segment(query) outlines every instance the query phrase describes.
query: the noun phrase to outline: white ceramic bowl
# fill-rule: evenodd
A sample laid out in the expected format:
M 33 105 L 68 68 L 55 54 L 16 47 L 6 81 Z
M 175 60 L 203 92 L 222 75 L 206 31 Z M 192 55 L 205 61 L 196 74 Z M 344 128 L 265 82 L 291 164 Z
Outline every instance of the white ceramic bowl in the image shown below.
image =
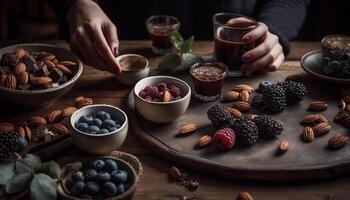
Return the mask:
M 118 56 L 116 60 L 121 69 L 122 73 L 117 75 L 116 77 L 119 82 L 125 85 L 134 85 L 140 80 L 148 76 L 150 71 L 149 62 L 146 58 L 140 55 L 134 54 L 123 54 L 125 55 Z
M 157 123 L 167 123 L 175 120 L 181 116 L 187 109 L 190 102 L 191 94 L 191 90 L 189 85 L 185 82 L 177 78 L 168 76 L 151 76 L 153 77 L 148 77 L 141 80 L 135 85 L 134 90 L 135 106 L 139 113 L 146 119 L 152 122 Z M 167 102 L 151 102 L 145 100 L 139 96 L 139 92 L 147 86 L 156 84 L 162 82 L 169 84 L 173 84 L 178 87 L 181 91 L 183 98 L 175 101 Z
M 72 139 L 74 144 L 80 149 L 84 151 L 89 153 L 101 155 L 105 155 L 110 153 L 122 145 L 127 135 L 128 129 L 128 120 L 127 116 L 124 111 L 116 107 L 110 105 L 100 104 L 96 104 L 94 105 L 86 106 L 82 108 L 77 111 L 72 115 L 70 120 Z M 109 133 L 103 134 L 91 134 L 83 132 L 77 129 L 76 125 L 81 116 L 89 114 L 92 115 L 100 111 L 104 111 L 110 114 L 112 119 L 117 119 L 123 122 L 120 128 L 115 131 Z

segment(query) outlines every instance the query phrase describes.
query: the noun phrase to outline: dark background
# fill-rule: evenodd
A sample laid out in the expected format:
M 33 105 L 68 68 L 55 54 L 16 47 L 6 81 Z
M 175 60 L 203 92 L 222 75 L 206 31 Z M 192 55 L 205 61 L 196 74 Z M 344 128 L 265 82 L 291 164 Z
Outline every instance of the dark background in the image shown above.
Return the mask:
M 45 0 L 0 0 L 0 40 L 15 39 L 63 39 L 59 32 L 59 27 L 57 24 L 57 20 L 51 9 L 47 4 Z M 311 4 L 308 11 L 308 15 L 297 39 L 297 40 L 318 41 L 325 35 L 338 33 L 339 34 L 350 34 L 350 3 L 346 0 L 311 0 Z M 146 38 L 135 38 L 135 36 L 129 35 L 125 31 L 120 34 L 120 39 L 148 39 Z M 141 6 L 135 6 L 135 10 L 124 10 L 129 13 L 135 13 L 135 17 L 139 16 L 139 9 L 144 8 Z M 208 33 L 208 39 L 211 39 L 211 33 Z M 130 31 L 132 29 L 133 24 L 130 24 Z M 119 30 L 120 32 L 124 30 Z

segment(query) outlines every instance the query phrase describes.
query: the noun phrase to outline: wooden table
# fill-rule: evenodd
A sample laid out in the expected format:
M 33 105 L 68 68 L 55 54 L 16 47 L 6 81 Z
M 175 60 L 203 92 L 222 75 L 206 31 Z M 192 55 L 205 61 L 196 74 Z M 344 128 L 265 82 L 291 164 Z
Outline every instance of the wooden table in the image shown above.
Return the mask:
M 132 131 L 129 131 L 128 136 L 120 151 L 128 152 L 137 156 L 143 164 L 144 172 L 138 185 L 135 197 L 136 200 L 156 200 L 154 199 L 166 200 L 177 199 L 176 196 L 183 195 L 194 196 L 202 200 L 210 199 L 215 200 L 224 200 L 235 199 L 238 193 L 242 191 L 248 191 L 258 200 L 326 200 L 330 194 L 335 194 L 337 200 L 350 198 L 350 177 L 344 177 L 335 179 L 312 182 L 299 182 L 293 183 L 289 182 L 277 183 L 249 182 L 238 180 L 230 180 L 219 177 L 215 177 L 186 169 L 179 166 L 179 168 L 188 173 L 200 182 L 200 188 L 194 192 L 189 192 L 184 188 L 170 181 L 168 177 L 168 169 L 173 164 L 158 157 L 144 147 L 137 139 Z M 3 105 L 0 111 L 0 121 L 10 120 L 14 121 L 35 115 L 42 115 L 56 108 L 59 109 L 71 104 L 74 97 L 82 95 L 93 98 L 95 103 L 106 103 L 126 109 L 126 99 L 132 87 L 120 86 L 112 74 L 96 70 L 86 65 L 82 76 L 76 86 L 66 95 L 54 104 L 52 107 L 32 112 L 17 111 L 14 107 L 9 108 Z M 300 42 L 295 42 L 291 44 L 291 52 L 286 61 L 280 69 L 300 71 L 299 59 L 305 53 L 311 50 L 318 49 L 320 45 L 318 43 Z M 159 58 L 150 53 L 150 41 L 121 41 L 121 53 L 138 53 L 147 56 L 150 60 L 150 65 L 156 68 Z M 69 149 L 65 149 L 64 153 L 55 159 L 62 165 L 77 158 L 82 153 L 74 147 Z M 213 45 L 212 42 L 195 42 L 193 52 L 202 55 L 209 54 L 212 50 Z M 50 42 L 67 48 L 67 44 L 61 41 Z

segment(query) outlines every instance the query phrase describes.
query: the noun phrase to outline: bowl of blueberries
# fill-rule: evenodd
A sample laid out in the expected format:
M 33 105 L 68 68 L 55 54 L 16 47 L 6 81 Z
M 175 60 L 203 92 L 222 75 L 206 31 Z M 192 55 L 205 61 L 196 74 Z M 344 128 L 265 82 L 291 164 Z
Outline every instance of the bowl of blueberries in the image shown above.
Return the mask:
M 133 194 L 140 175 L 134 166 L 126 160 L 113 156 L 101 156 L 99 157 L 92 157 L 79 160 L 77 162 L 71 163 L 62 168 L 62 172 L 59 180 L 58 191 L 60 195 L 66 199 L 102 199 L 117 200 L 132 199 Z
M 96 104 L 94 105 L 86 106 L 82 108 L 77 111 L 72 115 L 70 120 L 72 139 L 74 144 L 80 149 L 84 151 L 89 153 L 101 155 L 105 155 L 110 153 L 122 145 L 126 137 L 128 130 L 128 121 L 127 116 L 124 111 L 116 107 L 110 105 L 100 104 Z

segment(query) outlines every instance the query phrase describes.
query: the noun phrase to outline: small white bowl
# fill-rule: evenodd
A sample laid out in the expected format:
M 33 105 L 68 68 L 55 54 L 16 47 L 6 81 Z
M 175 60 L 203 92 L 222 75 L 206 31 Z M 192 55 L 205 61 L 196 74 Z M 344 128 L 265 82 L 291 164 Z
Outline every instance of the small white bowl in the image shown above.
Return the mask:
M 146 58 L 140 55 L 134 54 L 123 54 L 125 55 L 118 56 L 116 60 L 117 63 L 121 69 L 121 74 L 116 75 L 117 80 L 121 83 L 125 85 L 134 85 L 140 80 L 148 76 L 150 71 L 149 62 Z
M 122 145 L 127 135 L 128 129 L 128 120 L 127 116 L 124 111 L 116 107 L 110 105 L 100 104 L 96 104 L 94 105 L 86 106 L 80 109 L 73 114 L 70 119 L 71 131 L 73 143 L 80 149 L 86 152 L 94 154 L 103 155 L 109 154 L 116 149 Z M 117 119 L 123 122 L 120 128 L 112 132 L 104 134 L 90 134 L 79 130 L 75 127 L 79 119 L 84 115 L 93 115 L 99 111 L 104 111 L 110 114 L 112 119 Z
M 153 77 L 148 77 L 141 80 L 135 85 L 134 90 L 135 106 L 139 113 L 146 119 L 152 122 L 157 123 L 166 123 L 171 122 L 175 120 L 181 116 L 187 109 L 190 102 L 191 94 L 191 89 L 189 85 L 184 81 L 174 77 L 166 76 L 151 76 Z M 139 92 L 147 86 L 156 84 L 163 82 L 169 85 L 173 84 L 180 89 L 183 96 L 181 99 L 169 102 L 151 102 L 144 99 L 139 96 Z

